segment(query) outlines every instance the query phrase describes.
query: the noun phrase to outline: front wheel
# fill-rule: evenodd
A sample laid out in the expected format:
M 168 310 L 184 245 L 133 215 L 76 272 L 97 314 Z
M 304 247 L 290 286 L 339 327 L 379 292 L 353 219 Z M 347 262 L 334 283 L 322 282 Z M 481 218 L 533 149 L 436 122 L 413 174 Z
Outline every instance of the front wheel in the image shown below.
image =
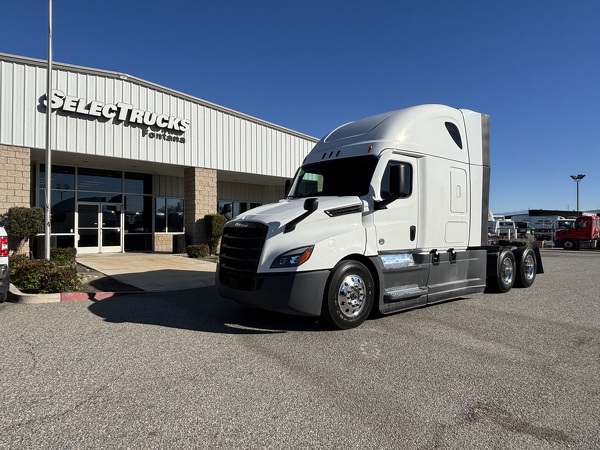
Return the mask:
M 577 248 L 575 241 L 571 240 L 572 239 L 568 239 L 564 241 L 562 245 L 564 250 L 576 250 Z
M 333 326 L 340 329 L 348 329 L 357 327 L 365 321 L 373 307 L 374 299 L 374 283 L 372 275 L 362 263 L 355 261 L 341 261 L 333 270 L 330 276 L 323 305 L 322 316 Z

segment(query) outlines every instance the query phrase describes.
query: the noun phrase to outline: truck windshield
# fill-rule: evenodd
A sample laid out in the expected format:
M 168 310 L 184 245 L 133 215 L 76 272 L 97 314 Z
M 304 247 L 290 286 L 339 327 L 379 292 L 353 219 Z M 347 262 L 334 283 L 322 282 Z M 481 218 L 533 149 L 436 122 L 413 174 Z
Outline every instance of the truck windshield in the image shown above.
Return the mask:
M 337 159 L 304 165 L 298 169 L 288 196 L 295 198 L 311 196 L 360 196 L 368 194 L 370 183 L 379 158 L 373 156 L 356 157 Z

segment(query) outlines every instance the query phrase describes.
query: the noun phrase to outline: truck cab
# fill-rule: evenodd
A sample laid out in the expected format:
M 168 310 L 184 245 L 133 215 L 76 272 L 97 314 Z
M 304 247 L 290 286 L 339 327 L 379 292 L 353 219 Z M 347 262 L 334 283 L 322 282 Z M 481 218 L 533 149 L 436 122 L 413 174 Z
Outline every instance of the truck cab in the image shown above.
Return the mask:
M 560 229 L 556 233 L 556 238 L 555 245 L 563 248 L 567 250 L 577 250 L 581 248 L 595 248 L 600 247 L 600 216 L 579 216 L 572 224 L 569 228 Z

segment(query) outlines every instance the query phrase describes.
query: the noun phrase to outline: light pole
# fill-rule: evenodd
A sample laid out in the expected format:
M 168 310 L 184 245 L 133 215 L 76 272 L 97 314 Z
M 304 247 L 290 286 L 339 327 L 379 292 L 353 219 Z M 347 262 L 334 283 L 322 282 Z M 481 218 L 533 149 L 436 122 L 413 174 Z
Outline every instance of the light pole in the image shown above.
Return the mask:
M 580 174 L 576 175 L 571 175 L 570 177 L 576 182 L 577 188 L 577 215 L 579 215 L 579 182 L 586 176 L 583 174 Z

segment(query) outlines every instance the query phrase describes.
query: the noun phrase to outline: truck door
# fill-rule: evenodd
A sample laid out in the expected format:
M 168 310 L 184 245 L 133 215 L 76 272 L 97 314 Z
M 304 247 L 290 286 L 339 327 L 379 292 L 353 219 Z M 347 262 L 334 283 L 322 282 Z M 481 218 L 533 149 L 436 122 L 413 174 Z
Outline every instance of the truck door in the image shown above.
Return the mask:
M 380 312 L 388 312 L 414 306 L 423 305 L 427 302 L 427 284 L 430 268 L 430 253 L 416 250 L 418 226 L 419 203 L 417 159 L 394 154 L 387 162 L 383 162 L 380 189 L 380 194 L 384 203 L 376 207 L 373 218 L 376 237 L 376 246 L 381 273 L 382 294 L 379 306 Z M 396 165 L 403 165 L 401 181 L 403 195 L 386 204 L 385 199 L 390 197 L 394 177 L 392 167 Z
M 418 190 L 414 188 L 417 184 L 417 159 L 398 155 L 393 155 L 397 158 L 388 160 L 383 170 L 380 187 L 381 198 L 385 200 L 390 194 L 390 173 L 392 165 L 406 165 L 408 169 L 408 176 L 403 181 L 409 194 L 393 201 L 374 212 L 374 223 L 376 231 L 376 247 L 379 253 L 410 253 L 416 246 L 417 221 L 418 213 Z

